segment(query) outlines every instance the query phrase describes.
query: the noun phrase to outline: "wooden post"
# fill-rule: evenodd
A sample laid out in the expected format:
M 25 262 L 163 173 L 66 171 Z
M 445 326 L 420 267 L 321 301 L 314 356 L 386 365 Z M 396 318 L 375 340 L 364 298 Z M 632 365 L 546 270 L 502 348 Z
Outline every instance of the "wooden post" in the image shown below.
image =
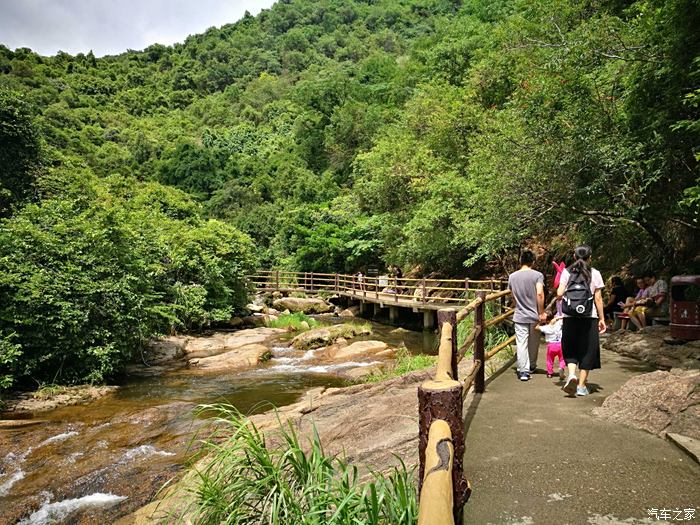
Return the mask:
M 424 278 L 423 278 L 422 283 L 422 302 L 425 303 L 427 302 L 426 283 L 426 279 Z
M 419 509 L 418 525 L 454 525 L 455 521 L 454 510 L 454 496 L 452 488 L 452 474 L 454 462 L 454 448 L 451 430 L 447 422 L 440 420 L 435 420 L 429 428 L 426 452 L 426 463 L 429 468 L 424 476 L 420 498 Z
M 310 275 L 310 291 L 313 292 L 314 290 L 314 281 L 313 272 L 311 272 Z
M 431 380 L 424 383 L 418 389 L 419 411 L 419 495 L 423 487 L 423 481 L 426 476 L 426 453 L 431 425 L 437 420 L 444 420 L 449 426 L 452 437 L 454 456 L 452 475 L 453 501 L 453 515 L 458 523 L 462 507 L 469 497 L 470 491 L 469 485 L 463 475 L 463 460 L 465 448 L 462 414 L 462 385 L 456 380 L 438 381 Z M 428 468 L 428 472 L 436 466 L 431 464 Z
M 336 293 L 339 293 L 339 274 L 336 273 L 335 276 L 335 289 Z
M 465 278 L 465 302 L 469 303 L 469 278 Z
M 446 324 L 450 327 L 451 331 L 452 355 L 451 363 L 452 375 L 452 379 L 457 380 L 458 378 L 458 360 L 457 321 L 456 316 L 458 311 L 454 309 L 440 309 L 437 315 L 440 334 L 442 334 L 443 328 Z
M 480 291 L 476 294 L 477 298 L 481 298 L 482 302 L 476 307 L 475 316 L 475 328 L 479 327 L 480 329 L 475 341 L 473 357 L 474 361 L 480 361 L 482 365 L 476 375 L 474 383 L 474 389 L 476 393 L 484 393 L 485 381 L 484 365 L 485 361 L 484 357 L 485 345 L 485 304 L 483 301 L 486 295 L 485 291 Z
M 279 274 L 279 270 L 276 270 L 275 280 L 276 282 L 276 291 L 279 291 L 280 287 Z
M 500 312 L 501 314 L 505 312 L 506 304 L 506 297 L 505 295 L 500 298 Z M 500 281 L 500 290 L 502 291 L 506 289 L 506 287 L 505 283 L 501 280 Z

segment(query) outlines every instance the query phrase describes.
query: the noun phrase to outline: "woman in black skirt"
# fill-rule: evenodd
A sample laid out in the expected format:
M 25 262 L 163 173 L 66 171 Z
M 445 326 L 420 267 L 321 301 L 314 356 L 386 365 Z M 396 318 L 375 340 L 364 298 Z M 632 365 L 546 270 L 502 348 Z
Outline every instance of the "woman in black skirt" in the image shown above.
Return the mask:
M 575 262 L 562 272 L 556 298 L 564 300 L 564 316 L 562 334 L 562 349 L 568 372 L 568 376 L 563 389 L 569 394 L 584 396 L 590 394 L 586 384 L 591 370 L 600 368 L 600 357 L 599 334 L 606 332 L 602 294 L 602 289 L 606 286 L 599 271 L 590 266 L 591 250 L 589 246 L 579 246 L 574 250 Z M 577 294 L 574 283 L 581 283 L 590 287 L 590 295 L 585 291 Z M 579 377 L 575 374 L 578 366 L 580 373 Z M 568 286 L 571 279 L 572 286 Z

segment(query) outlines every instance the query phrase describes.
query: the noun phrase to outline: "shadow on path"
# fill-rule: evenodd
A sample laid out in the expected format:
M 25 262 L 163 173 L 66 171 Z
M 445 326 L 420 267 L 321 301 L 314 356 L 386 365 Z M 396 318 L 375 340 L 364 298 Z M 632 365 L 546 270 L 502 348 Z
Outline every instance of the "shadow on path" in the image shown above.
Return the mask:
M 653 523 L 648 517 L 648 508 L 696 508 L 696 515 L 700 515 L 700 467 L 667 441 L 642 431 L 603 421 L 591 415 L 591 411 L 633 376 L 653 370 L 643 363 L 602 350 L 602 369 L 591 372 L 591 395 L 584 397 L 567 396 L 561 389 L 561 381 L 557 378 L 548 379 L 544 373 L 536 373 L 529 382 L 518 382 L 512 368 L 490 379 L 482 396 L 471 394 L 466 401 L 466 450 L 464 464 L 465 472 L 473 487 L 473 493 L 464 510 L 464 524 L 576 524 Z M 545 354 L 540 351 L 540 366 Z

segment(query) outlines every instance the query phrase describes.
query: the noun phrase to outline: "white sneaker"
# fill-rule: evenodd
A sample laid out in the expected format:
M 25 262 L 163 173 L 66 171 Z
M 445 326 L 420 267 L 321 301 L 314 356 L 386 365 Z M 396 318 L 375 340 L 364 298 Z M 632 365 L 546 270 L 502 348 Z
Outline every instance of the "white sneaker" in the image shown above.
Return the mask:
M 567 394 L 572 395 L 576 392 L 578 385 L 578 380 L 576 376 L 572 374 L 573 375 L 569 375 L 564 386 L 562 388 Z

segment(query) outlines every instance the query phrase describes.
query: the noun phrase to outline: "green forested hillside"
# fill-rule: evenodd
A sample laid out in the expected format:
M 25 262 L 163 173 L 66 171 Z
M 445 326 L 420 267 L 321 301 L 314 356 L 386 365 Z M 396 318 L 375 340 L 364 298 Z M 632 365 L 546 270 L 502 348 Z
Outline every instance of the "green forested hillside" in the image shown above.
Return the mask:
M 60 277 L 73 270 L 93 284 L 106 275 L 129 275 L 122 297 L 154 297 L 115 326 L 143 326 L 138 338 L 169 326 L 195 326 L 231 314 L 237 282 L 170 254 L 189 235 L 203 261 L 235 265 L 237 273 L 253 264 L 244 232 L 253 240 L 256 265 L 348 272 L 369 264 L 414 266 L 445 273 L 468 273 L 470 266 L 498 261 L 525 243 L 540 243 L 559 256 L 580 240 L 593 245 L 600 266 L 615 269 L 624 263 L 684 269 L 697 257 L 700 198 L 698 171 L 700 83 L 700 7 L 697 1 L 448 0 L 289 0 L 171 47 L 154 45 L 143 51 L 96 59 L 93 55 L 41 57 L 26 49 L 0 48 L 0 157 L 3 173 L 0 190 L 0 313 L 0 370 L 43 337 L 34 327 L 76 326 L 65 348 L 100 349 L 130 346 L 116 328 L 98 336 L 76 328 L 90 318 L 90 307 L 71 309 L 92 294 L 62 288 L 56 291 L 57 309 L 48 312 L 33 293 L 45 286 L 37 275 L 48 267 Z M 186 315 L 175 307 L 180 293 L 199 306 Z M 222 239 L 232 239 L 227 254 L 216 253 Z M 92 262 L 107 259 L 113 269 L 96 270 Z M 197 275 L 178 273 L 176 259 Z M 27 376 L 35 372 L 15 370 L 6 375 Z

